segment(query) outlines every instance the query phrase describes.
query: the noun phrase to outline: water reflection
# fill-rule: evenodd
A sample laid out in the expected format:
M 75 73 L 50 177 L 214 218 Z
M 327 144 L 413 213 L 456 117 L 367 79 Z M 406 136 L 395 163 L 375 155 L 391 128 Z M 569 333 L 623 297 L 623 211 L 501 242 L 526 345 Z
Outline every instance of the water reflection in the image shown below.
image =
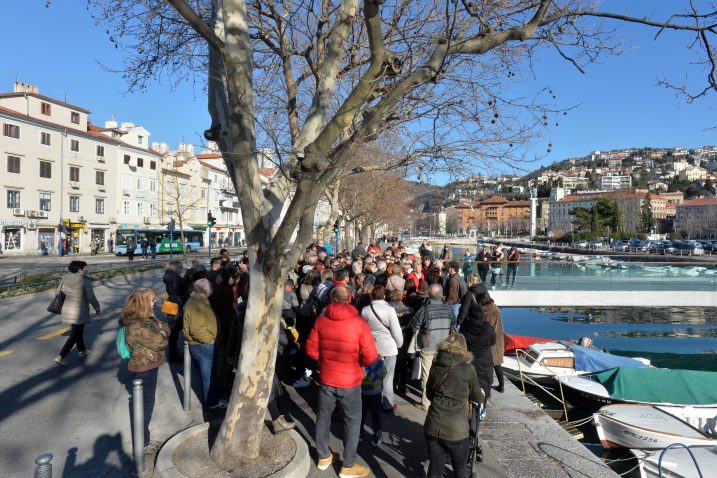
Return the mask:
M 678 323 L 683 324 L 717 324 L 717 309 L 694 307 L 690 308 L 680 307 L 664 307 L 656 308 L 634 307 L 559 307 L 541 307 L 533 309 L 538 311 L 559 314 L 552 319 L 568 322 L 605 323 L 636 324 L 648 323 L 653 324 L 665 323 L 670 324 Z

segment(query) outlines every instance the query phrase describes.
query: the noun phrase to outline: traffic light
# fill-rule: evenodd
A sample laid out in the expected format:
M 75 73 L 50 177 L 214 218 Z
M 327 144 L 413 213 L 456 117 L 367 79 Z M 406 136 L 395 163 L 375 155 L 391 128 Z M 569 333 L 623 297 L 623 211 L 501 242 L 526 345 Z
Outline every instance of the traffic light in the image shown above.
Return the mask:
M 339 227 L 338 222 L 334 224 L 333 228 L 333 232 L 336 234 L 338 234 L 339 231 Z
M 216 217 L 215 219 L 212 215 L 212 213 L 208 213 L 207 218 L 207 223 L 208 227 L 211 227 L 215 225 L 216 223 Z

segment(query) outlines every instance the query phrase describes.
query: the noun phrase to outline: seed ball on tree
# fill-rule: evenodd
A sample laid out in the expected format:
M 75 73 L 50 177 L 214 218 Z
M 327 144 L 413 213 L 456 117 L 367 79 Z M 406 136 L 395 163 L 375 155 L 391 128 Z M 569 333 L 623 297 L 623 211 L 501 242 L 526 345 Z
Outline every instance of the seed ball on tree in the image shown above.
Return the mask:
M 494 120 L 493 118 L 491 121 L 492 124 L 495 124 L 496 122 L 495 118 Z
M 496 113 L 494 114 L 494 118 L 498 118 L 500 116 L 498 115 L 500 114 Z

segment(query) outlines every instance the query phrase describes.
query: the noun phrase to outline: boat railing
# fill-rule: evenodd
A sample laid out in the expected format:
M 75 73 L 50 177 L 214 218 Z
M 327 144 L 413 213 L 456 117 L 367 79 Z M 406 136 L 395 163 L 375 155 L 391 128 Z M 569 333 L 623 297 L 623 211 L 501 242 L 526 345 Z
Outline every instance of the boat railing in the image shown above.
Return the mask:
M 690 447 L 684 444 L 680 443 L 673 443 L 661 451 L 658 461 L 658 468 L 659 478 L 662 478 L 663 476 L 662 464 L 663 458 L 668 451 L 675 448 L 684 448 L 689 454 L 694 464 L 698 474 L 699 478 L 704 478 L 696 458 L 690 449 Z
M 528 354 L 525 350 L 519 349 L 515 349 L 519 374 L 523 393 L 526 393 L 525 385 L 525 381 L 537 387 L 557 401 L 562 404 L 566 423 L 569 421 L 566 401 L 564 395 L 562 384 L 559 380 L 557 380 L 560 392 L 560 398 L 559 398 L 545 387 L 540 384 L 527 375 L 523 374 L 520 358 L 522 354 L 527 360 Z M 558 377 L 558 374 L 548 366 L 540 365 L 551 373 L 554 377 Z

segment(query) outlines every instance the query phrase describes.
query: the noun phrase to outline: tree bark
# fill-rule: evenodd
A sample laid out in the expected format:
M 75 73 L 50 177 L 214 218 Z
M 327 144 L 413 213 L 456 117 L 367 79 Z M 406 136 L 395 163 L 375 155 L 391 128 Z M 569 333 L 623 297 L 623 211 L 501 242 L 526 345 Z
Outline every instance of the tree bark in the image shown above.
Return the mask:
M 283 291 L 278 285 L 280 274 L 280 259 L 265 257 L 260 252 L 255 260 L 250 260 L 251 268 L 249 272 L 250 282 L 248 305 L 244 322 L 241 346 L 241 352 L 229 405 L 217 438 L 211 450 L 211 456 L 214 461 L 225 466 L 236 464 L 240 460 L 250 460 L 259 456 L 260 436 L 257 432 L 262 429 L 274 373 Z

